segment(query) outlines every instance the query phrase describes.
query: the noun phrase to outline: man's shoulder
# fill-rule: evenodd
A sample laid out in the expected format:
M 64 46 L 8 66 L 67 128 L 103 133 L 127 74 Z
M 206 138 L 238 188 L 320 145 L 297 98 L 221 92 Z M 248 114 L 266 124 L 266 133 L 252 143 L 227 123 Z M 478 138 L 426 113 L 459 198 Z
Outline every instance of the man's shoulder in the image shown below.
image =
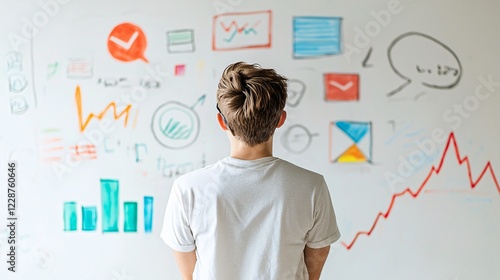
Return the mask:
M 303 176 L 314 177 L 323 178 L 323 175 L 310 169 L 306 167 L 300 166 L 292 162 L 282 159 L 280 159 L 280 165 L 281 163 L 285 169 L 291 174 L 297 174 L 297 176 Z
M 306 167 L 300 166 L 296 164 L 286 160 L 281 160 L 281 178 L 288 184 L 300 186 L 303 188 L 307 186 L 309 188 L 317 188 L 326 185 L 326 183 L 323 175 L 310 169 Z
M 174 183 L 178 185 L 192 184 L 194 182 L 198 182 L 203 181 L 207 179 L 207 177 L 210 177 L 216 164 L 211 164 L 204 167 L 199 168 L 189 172 L 181 175 L 174 180 Z

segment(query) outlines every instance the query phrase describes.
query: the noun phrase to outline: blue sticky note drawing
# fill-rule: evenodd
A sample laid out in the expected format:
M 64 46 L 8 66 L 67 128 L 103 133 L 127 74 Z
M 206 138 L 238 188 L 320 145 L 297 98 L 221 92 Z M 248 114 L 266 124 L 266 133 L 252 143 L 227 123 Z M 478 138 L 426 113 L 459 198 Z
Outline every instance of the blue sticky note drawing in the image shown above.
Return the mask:
M 294 58 L 306 58 L 340 54 L 341 52 L 341 24 L 342 18 L 338 17 L 293 17 L 293 54 Z
M 81 211 L 82 209 L 82 230 L 85 231 L 94 231 L 96 230 L 97 216 L 97 208 L 94 206 L 82 206 Z

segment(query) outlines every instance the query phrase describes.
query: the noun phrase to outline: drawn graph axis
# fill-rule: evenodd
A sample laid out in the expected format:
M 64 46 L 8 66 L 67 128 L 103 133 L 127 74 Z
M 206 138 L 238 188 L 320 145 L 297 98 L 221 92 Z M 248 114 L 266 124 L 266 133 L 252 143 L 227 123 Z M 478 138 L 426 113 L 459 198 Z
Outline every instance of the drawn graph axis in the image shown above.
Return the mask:
M 467 156 L 461 157 L 458 145 L 453 131 L 449 136 L 443 153 L 437 167 L 433 166 L 423 182 L 415 192 L 408 188 L 392 196 L 390 204 L 385 212 L 379 212 L 372 225 L 368 231 L 361 231 L 357 232 L 353 240 L 349 243 L 342 241 L 341 243 L 348 251 L 352 248 L 360 236 L 365 235 L 370 236 L 373 232 L 381 218 L 386 219 L 389 217 L 397 198 L 408 194 L 415 198 L 419 196 L 433 175 L 438 175 L 443 167 L 443 164 L 452 143 L 454 149 L 457 161 L 459 165 L 466 164 L 470 187 L 473 190 L 481 180 L 488 170 L 500 195 L 500 186 L 490 161 L 489 160 L 475 181 L 472 177 L 472 174 L 470 162 Z

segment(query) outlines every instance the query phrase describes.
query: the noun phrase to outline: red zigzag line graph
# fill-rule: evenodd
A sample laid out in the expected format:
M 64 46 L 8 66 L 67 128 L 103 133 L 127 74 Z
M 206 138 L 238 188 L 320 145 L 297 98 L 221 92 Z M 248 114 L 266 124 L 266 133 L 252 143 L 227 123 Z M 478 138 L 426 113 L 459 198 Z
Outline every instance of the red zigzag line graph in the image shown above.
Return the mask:
M 248 23 L 246 23 L 242 26 L 240 27 L 238 23 L 234 20 L 228 25 L 230 26 L 225 26 L 225 25 L 222 21 L 220 24 L 222 28 L 223 28 L 225 32 L 229 32 L 233 26 L 234 27 L 235 27 L 238 33 L 240 33 L 246 30 L 247 30 Z M 260 21 L 258 21 L 250 28 L 254 28 L 257 24 L 258 25 Z
M 400 192 L 393 195 L 389 206 L 385 212 L 379 212 L 369 231 L 361 231 L 357 232 L 354 238 L 350 243 L 342 242 L 342 245 L 348 250 L 350 250 L 361 235 L 365 235 L 370 236 L 376 227 L 381 218 L 388 219 L 397 198 L 408 194 L 415 198 L 417 198 L 433 175 L 437 175 L 440 172 L 451 144 L 453 145 L 457 161 L 461 165 L 465 162 L 467 168 L 469 181 L 471 189 L 474 189 L 481 180 L 487 171 L 489 171 L 499 193 L 500 193 L 500 185 L 489 160 L 476 180 L 472 178 L 470 162 L 467 156 L 461 157 L 454 133 L 452 132 L 449 136 L 443 153 L 437 168 L 433 166 L 423 182 L 415 192 L 408 188 Z

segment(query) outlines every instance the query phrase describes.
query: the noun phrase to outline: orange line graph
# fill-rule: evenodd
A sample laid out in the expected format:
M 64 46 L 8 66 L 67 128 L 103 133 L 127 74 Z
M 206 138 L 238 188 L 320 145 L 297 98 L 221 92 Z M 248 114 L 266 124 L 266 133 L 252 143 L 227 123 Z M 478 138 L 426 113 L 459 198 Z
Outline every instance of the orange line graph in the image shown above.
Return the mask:
M 388 219 L 397 198 L 408 194 L 415 198 L 417 198 L 433 175 L 437 175 L 440 172 L 447 154 L 452 143 L 455 152 L 456 158 L 460 166 L 465 162 L 466 164 L 470 186 L 473 190 L 480 181 L 488 170 L 496 186 L 498 192 L 500 193 L 500 185 L 489 160 L 476 180 L 473 179 L 469 160 L 467 156 L 461 157 L 454 133 L 452 132 L 449 136 L 443 153 L 438 166 L 437 167 L 433 166 L 423 182 L 415 192 L 408 188 L 400 192 L 393 195 L 389 206 L 385 212 L 379 212 L 371 227 L 368 231 L 361 231 L 357 232 L 353 240 L 349 243 L 341 242 L 344 247 L 348 250 L 350 250 L 361 235 L 370 236 L 376 227 L 381 218 Z
M 78 112 L 79 126 L 81 133 L 85 130 L 91 120 L 94 118 L 101 120 L 110 108 L 112 108 L 113 112 L 114 119 L 116 120 L 125 115 L 124 122 L 124 126 L 127 126 L 128 119 L 131 106 L 129 103 L 124 110 L 118 113 L 115 102 L 109 103 L 106 108 L 97 115 L 92 114 L 91 112 L 83 123 L 82 108 L 81 95 L 81 91 L 79 86 L 77 86 L 75 94 L 75 98 Z

